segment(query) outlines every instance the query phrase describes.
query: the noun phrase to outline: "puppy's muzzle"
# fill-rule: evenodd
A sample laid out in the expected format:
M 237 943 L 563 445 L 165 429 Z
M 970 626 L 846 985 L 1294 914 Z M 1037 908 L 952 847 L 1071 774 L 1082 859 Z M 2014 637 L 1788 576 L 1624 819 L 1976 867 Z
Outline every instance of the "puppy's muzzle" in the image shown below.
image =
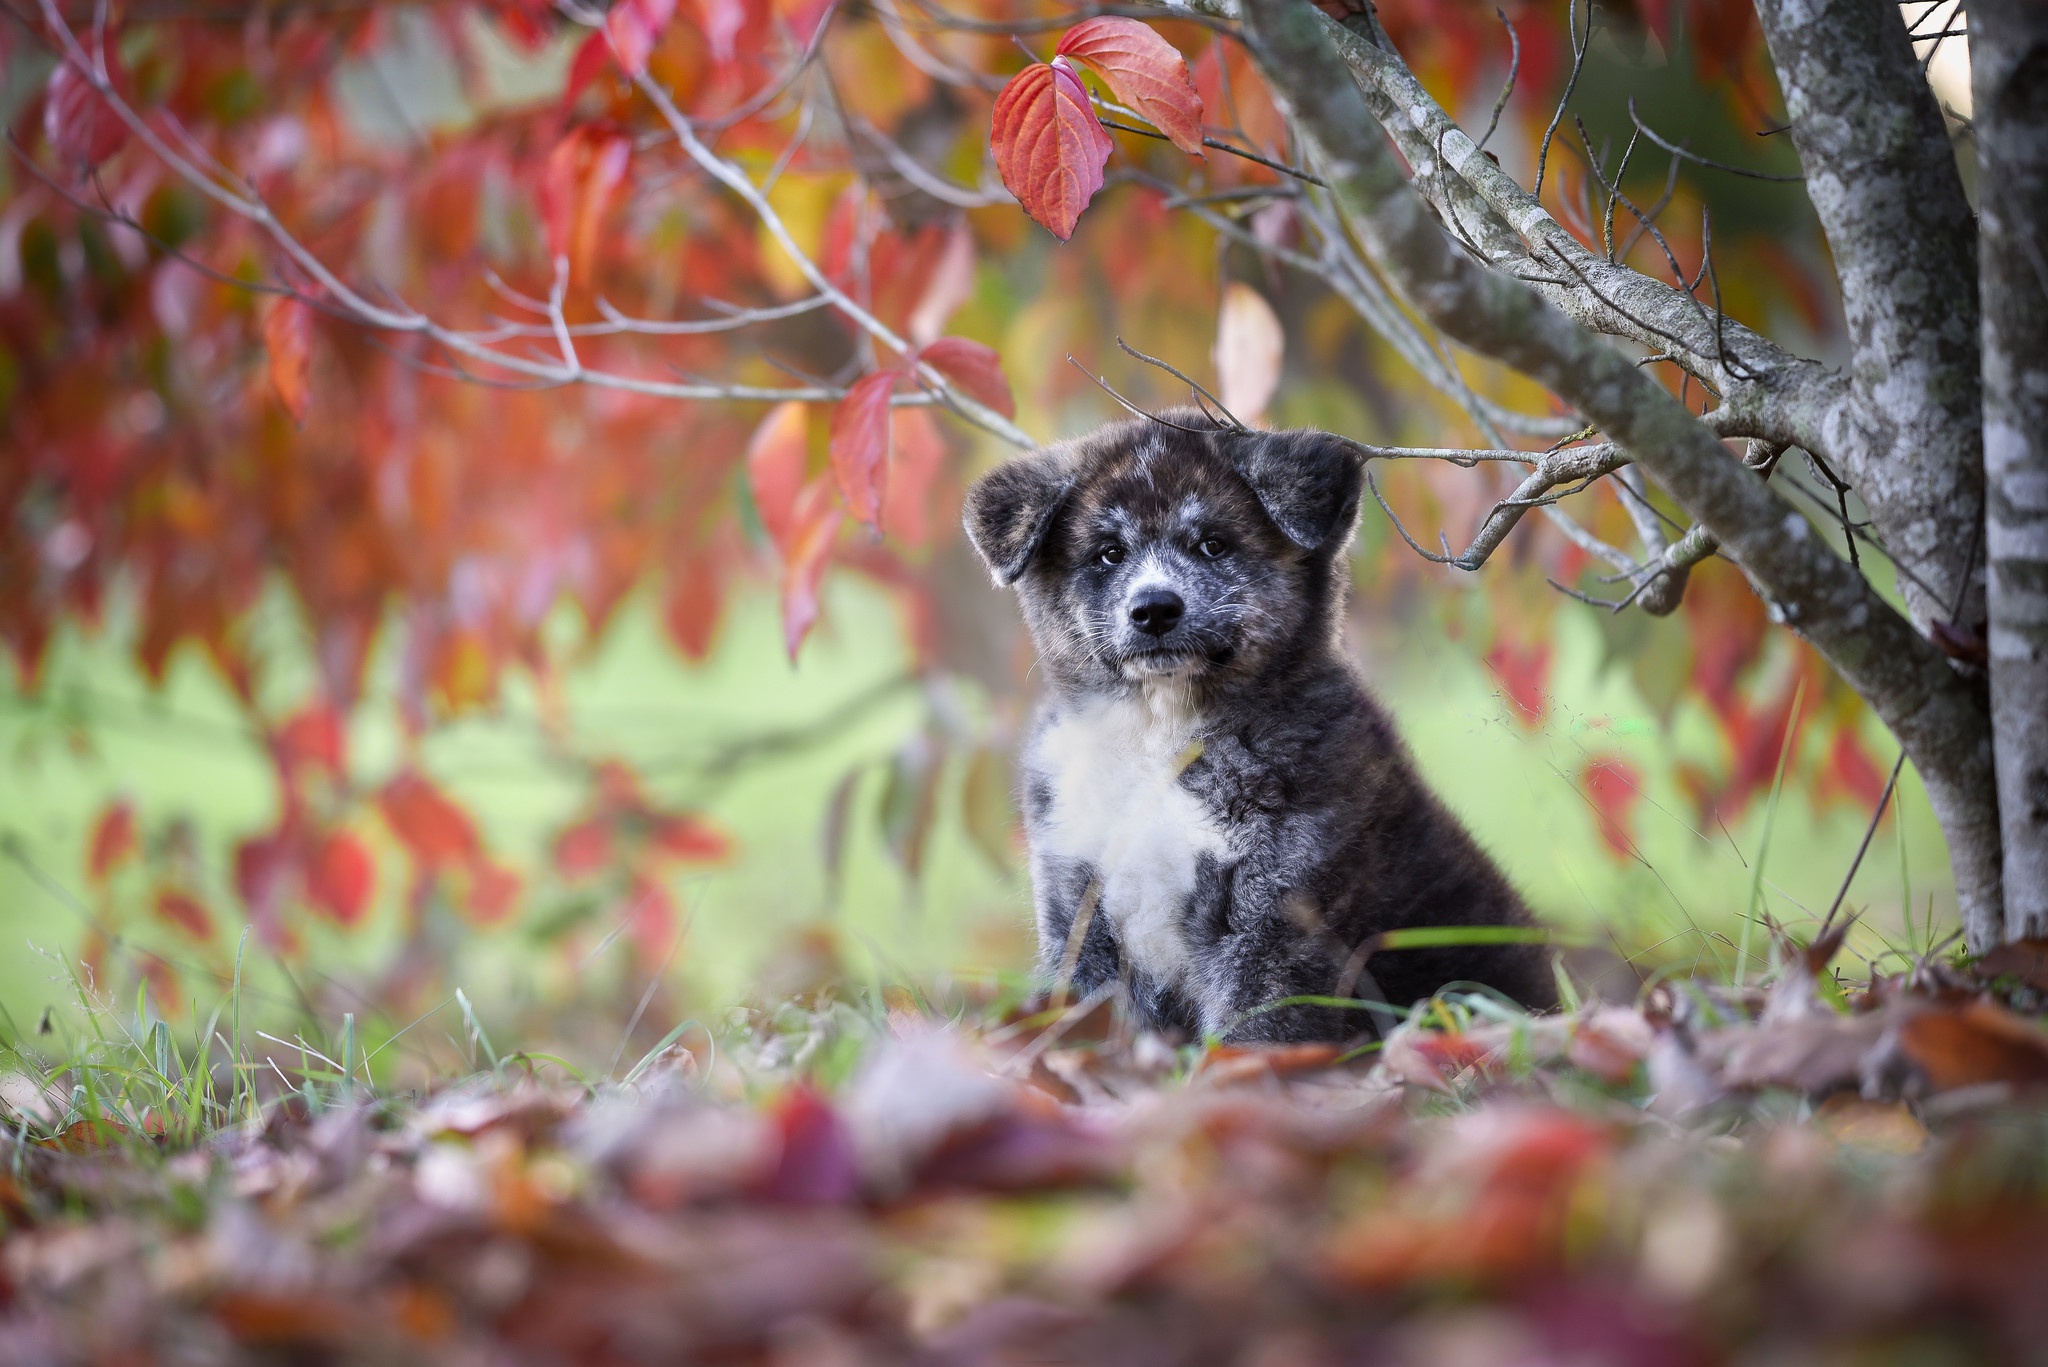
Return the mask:
M 1131 623 L 1139 632 L 1155 637 L 1163 637 L 1180 624 L 1185 614 L 1185 602 L 1179 594 L 1169 589 L 1149 588 L 1134 595 L 1128 609 Z

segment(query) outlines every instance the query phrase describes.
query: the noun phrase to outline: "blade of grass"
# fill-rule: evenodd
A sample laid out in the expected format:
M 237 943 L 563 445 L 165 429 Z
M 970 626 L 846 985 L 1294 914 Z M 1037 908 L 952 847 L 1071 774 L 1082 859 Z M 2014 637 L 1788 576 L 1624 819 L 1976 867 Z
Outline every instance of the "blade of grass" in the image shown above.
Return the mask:
M 502 1076 L 502 1062 L 477 1019 L 473 1007 L 463 990 L 458 988 L 454 995 L 470 1035 L 473 1049 L 480 1048 L 489 1060 L 493 1073 Z
M 1570 935 L 1543 927 L 1491 925 L 1409 927 L 1385 932 L 1378 937 L 1378 949 L 1405 949 L 1514 944 L 1541 944 L 1580 945 L 1592 943 L 1587 937 Z
M 1803 697 L 1804 681 L 1803 675 L 1797 682 L 1771 790 L 1758 856 L 1753 868 L 1751 886 L 1736 955 L 1734 985 L 1739 989 L 1744 983 L 1750 951 L 1751 936 L 1759 912 L 1765 868 L 1776 820 L 1785 772 L 1796 737 Z
M 704 1029 L 708 1039 L 712 1039 L 712 1046 L 715 1051 L 715 1040 L 710 1031 L 691 1018 L 675 1026 L 639 1059 L 622 1080 L 621 1085 L 630 1086 L 670 1047 L 692 1028 Z

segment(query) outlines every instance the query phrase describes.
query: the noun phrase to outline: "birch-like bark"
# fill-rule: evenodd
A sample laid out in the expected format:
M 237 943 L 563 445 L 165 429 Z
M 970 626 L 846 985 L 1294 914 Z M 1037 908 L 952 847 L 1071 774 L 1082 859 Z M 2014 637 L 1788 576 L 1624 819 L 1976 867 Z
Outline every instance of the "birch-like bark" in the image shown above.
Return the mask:
M 2035 0 L 1971 0 L 1969 19 L 1980 210 L 1979 270 L 1984 304 L 1982 330 L 1983 423 L 1987 494 L 1986 530 L 1988 635 L 1994 744 L 2004 853 L 2005 932 L 2011 939 L 2048 937 L 2048 7 Z
M 1242 9 L 1255 55 L 1376 267 L 1438 328 L 1465 345 L 1521 370 L 1565 399 L 1622 446 L 1715 538 L 1783 621 L 1809 638 L 1881 716 L 1914 760 L 1949 839 L 1951 859 L 1967 933 L 1976 947 L 1995 941 L 2003 930 L 1988 713 L 1981 692 L 1960 679 L 1940 653 L 1822 542 L 1809 523 L 1723 448 L 1716 436 L 1627 358 L 1504 272 L 1486 267 L 1452 243 L 1393 157 L 1309 0 L 1245 0 Z
M 1976 552 L 1983 493 L 1976 233 L 1943 118 L 1916 57 L 1895 0 L 1757 0 L 1756 7 L 1780 82 L 1812 203 L 1826 234 L 1840 286 L 1849 338 L 1851 401 L 1834 412 L 1833 446 L 1888 551 L 1912 573 L 1900 585 L 1916 623 L 1981 621 L 1982 559 Z

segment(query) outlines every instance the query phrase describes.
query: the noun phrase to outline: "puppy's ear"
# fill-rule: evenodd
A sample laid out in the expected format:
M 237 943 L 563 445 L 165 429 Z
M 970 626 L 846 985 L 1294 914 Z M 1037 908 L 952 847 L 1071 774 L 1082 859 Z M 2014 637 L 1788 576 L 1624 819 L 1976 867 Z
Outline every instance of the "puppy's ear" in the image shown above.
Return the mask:
M 1245 433 L 1235 438 L 1232 464 L 1251 489 L 1270 518 L 1289 539 L 1306 550 L 1314 551 L 1347 541 L 1356 523 L 1362 491 L 1364 465 L 1362 454 L 1351 444 L 1330 434 L 1312 429 L 1265 433 Z
M 1054 518 L 1075 483 L 1071 462 L 1051 452 L 1037 452 L 1005 463 L 978 480 L 967 492 L 963 519 L 968 538 L 1000 586 L 1013 584 L 1024 572 L 1040 550 Z

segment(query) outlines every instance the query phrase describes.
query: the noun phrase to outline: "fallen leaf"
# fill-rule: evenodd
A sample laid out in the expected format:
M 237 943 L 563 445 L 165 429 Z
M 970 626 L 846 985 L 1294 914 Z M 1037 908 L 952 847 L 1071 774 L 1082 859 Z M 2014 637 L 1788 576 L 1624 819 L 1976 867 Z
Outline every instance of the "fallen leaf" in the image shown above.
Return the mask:
M 1976 960 L 1971 970 L 1980 980 L 1991 981 L 2004 978 L 2014 978 L 2036 991 L 2048 993 L 2048 939 L 2027 939 L 2007 942 L 1997 946 Z
M 1994 1003 L 1978 1001 L 1952 1010 L 1935 1009 L 1912 1012 L 1900 1025 L 1898 1037 L 1901 1050 L 1936 1092 L 1999 1082 L 2020 1089 L 2048 1086 L 2048 1031 Z

